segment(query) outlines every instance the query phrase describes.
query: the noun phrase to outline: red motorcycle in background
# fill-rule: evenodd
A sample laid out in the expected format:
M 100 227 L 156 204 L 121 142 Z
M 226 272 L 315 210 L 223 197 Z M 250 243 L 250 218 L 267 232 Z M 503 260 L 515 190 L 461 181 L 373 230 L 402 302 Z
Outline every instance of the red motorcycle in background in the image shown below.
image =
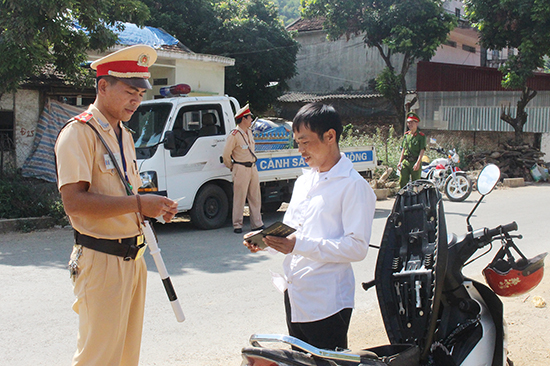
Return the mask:
M 454 149 L 447 152 L 441 148 L 430 148 L 445 157 L 436 159 L 429 163 L 422 163 L 422 169 L 421 178 L 432 181 L 437 188 L 445 193 L 449 200 L 456 202 L 460 202 L 466 200 L 470 195 L 472 191 L 472 183 L 468 175 L 457 166 L 460 162 L 459 156 Z

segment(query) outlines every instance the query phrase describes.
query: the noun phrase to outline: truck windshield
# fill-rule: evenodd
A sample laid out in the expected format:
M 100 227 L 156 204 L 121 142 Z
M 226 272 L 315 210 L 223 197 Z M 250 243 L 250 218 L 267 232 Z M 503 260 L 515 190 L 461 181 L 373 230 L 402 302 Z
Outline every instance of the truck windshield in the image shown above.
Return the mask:
M 143 105 L 139 107 L 128 122 L 128 126 L 132 131 L 136 131 L 133 137 L 136 149 L 137 158 L 142 159 L 151 157 L 154 153 L 161 139 L 165 124 L 172 108 L 172 104 L 166 103 L 158 103 L 160 104 L 148 105 Z

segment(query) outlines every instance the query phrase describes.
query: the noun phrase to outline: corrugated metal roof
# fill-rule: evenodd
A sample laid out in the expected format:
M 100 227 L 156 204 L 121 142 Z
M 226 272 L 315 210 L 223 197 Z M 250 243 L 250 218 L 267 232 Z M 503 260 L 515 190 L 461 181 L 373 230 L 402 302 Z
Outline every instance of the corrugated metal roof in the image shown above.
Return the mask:
M 289 92 L 291 93 L 286 93 L 279 97 L 278 101 L 283 103 L 306 102 L 314 102 L 327 100 L 340 99 L 364 99 L 379 98 L 383 95 L 376 93 L 342 93 L 320 94 L 315 93 L 295 92 Z
M 496 68 L 481 67 L 421 61 L 417 65 L 417 89 L 419 92 L 440 91 L 504 91 L 510 89 L 505 89 L 502 85 L 503 74 Z M 538 73 L 534 73 L 533 77 L 528 79 L 527 85 L 534 90 L 550 90 L 550 74 Z
M 442 106 L 439 110 L 441 114 L 441 121 L 448 121 L 448 130 L 471 131 L 513 131 L 511 125 L 505 122 L 500 119 L 501 111 L 501 107 L 469 107 L 447 106 Z M 523 129 L 524 132 L 530 132 L 539 133 L 550 132 L 550 107 L 535 107 L 533 108 L 526 108 L 526 113 L 528 114 L 527 121 Z M 510 111 L 511 116 L 516 116 L 516 108 L 512 107 Z

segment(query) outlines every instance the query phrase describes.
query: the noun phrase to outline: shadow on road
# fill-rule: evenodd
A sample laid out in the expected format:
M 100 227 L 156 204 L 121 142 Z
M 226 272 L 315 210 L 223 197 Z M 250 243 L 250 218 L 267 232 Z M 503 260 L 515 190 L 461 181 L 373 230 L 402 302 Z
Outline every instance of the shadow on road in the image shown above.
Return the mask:
M 154 227 L 158 237 L 162 256 L 170 275 L 178 275 L 187 273 L 191 270 L 201 271 L 209 273 L 225 273 L 245 270 L 250 266 L 273 258 L 273 254 L 265 253 L 250 253 L 242 243 L 243 234 L 234 234 L 229 219 L 224 227 L 214 230 L 199 230 L 188 221 L 184 221 L 164 224 L 155 223 Z M 73 234 L 70 228 L 45 230 L 26 233 L 6 233 L 0 241 L 0 265 L 4 265 L 20 267 L 27 266 L 39 266 L 65 268 L 67 264 L 73 243 Z M 264 213 L 263 218 L 266 225 L 282 220 L 284 215 L 284 211 L 278 211 L 273 213 Z M 375 214 L 375 219 L 384 219 L 390 214 L 391 209 L 377 208 Z M 149 271 L 158 272 L 152 256 L 146 254 L 145 258 Z M 250 228 L 248 217 L 245 217 L 244 234 Z

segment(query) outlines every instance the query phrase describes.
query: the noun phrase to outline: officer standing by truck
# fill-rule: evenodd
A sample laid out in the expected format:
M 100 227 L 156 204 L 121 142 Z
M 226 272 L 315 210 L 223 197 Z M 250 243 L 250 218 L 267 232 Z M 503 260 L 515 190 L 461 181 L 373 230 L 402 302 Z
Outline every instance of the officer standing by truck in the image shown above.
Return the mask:
M 426 138 L 425 134 L 418 130 L 420 119 L 415 113 L 411 112 L 407 114 L 407 126 L 409 129 L 405 134 L 403 141 L 401 156 L 397 167 L 401 172 L 400 181 L 399 183 L 402 189 L 409 181 L 409 177 L 412 182 L 421 178 L 421 172 L 422 160 L 426 147 Z
M 223 154 L 223 163 L 232 171 L 233 183 L 233 206 L 232 217 L 234 233 L 242 233 L 243 221 L 243 216 L 245 201 L 248 200 L 250 215 L 250 222 L 252 230 L 257 230 L 264 227 L 261 215 L 261 194 L 258 173 L 256 165 L 255 146 L 254 136 L 251 130 L 251 126 L 254 119 L 248 104 L 236 112 L 235 119 L 237 127 L 231 131 L 227 139 Z

